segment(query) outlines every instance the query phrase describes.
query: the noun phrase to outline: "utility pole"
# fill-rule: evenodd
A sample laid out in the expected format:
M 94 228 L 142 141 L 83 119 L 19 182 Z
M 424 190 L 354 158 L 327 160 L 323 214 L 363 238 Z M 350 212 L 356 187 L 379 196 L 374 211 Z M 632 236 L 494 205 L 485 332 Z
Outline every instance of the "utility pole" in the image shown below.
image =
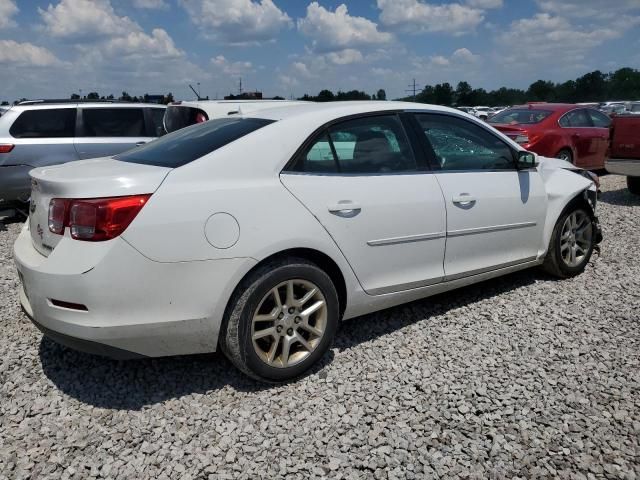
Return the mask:
M 408 85 L 409 89 L 406 89 L 405 92 L 408 93 L 412 93 L 413 100 L 415 101 L 416 99 L 416 93 L 419 88 L 416 83 L 416 81 L 414 77 L 412 84 L 410 84 Z
M 242 79 L 240 76 L 239 81 L 239 95 L 242 95 L 243 91 L 242 84 Z

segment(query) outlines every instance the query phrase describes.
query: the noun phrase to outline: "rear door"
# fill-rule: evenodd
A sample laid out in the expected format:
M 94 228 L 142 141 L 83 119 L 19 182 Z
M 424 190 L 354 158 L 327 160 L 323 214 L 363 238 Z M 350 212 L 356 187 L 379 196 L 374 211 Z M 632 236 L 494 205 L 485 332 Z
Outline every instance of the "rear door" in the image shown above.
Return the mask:
M 78 135 L 75 140 L 75 146 L 79 156 L 82 159 L 110 156 L 117 154 L 143 144 L 155 138 L 149 135 L 143 107 L 128 107 L 98 106 L 84 107 L 80 106 L 79 110 L 78 123 Z
M 311 139 L 291 167 L 281 174 L 281 181 L 288 190 L 311 211 L 332 237 L 347 259 L 365 291 L 374 295 L 410 289 L 440 282 L 444 275 L 443 265 L 446 221 L 443 197 L 434 175 L 426 169 L 424 158 L 414 151 L 400 117 L 396 114 L 383 114 L 352 119 L 334 124 Z
M 491 131 L 467 119 L 445 114 L 417 114 L 415 116 L 431 157 L 436 177 L 443 191 L 447 216 L 447 235 L 444 268 L 447 281 L 535 260 L 541 250 L 547 198 L 543 182 L 536 169 L 516 170 L 513 149 Z
M 592 121 L 594 134 L 596 138 L 597 150 L 597 154 L 594 160 L 594 167 L 599 168 L 604 168 L 604 164 L 609 152 L 609 140 L 611 120 L 608 116 L 594 109 L 586 109 Z
M 598 164 L 599 141 L 598 136 L 598 129 L 594 129 L 591 119 L 586 109 L 581 108 L 572 110 L 568 112 L 560 118 L 559 123 L 573 148 L 574 154 L 573 163 L 577 166 L 584 168 L 591 168 Z
M 74 146 L 74 140 L 76 121 L 76 106 L 72 105 L 67 107 L 46 108 L 36 107 L 19 113 L 9 128 L 9 134 L 11 138 L 6 139 L 6 143 L 11 143 L 15 146 L 9 153 L 0 155 L 0 165 L 24 165 L 34 167 L 64 163 L 79 159 Z M 7 120 L 11 116 L 7 114 Z

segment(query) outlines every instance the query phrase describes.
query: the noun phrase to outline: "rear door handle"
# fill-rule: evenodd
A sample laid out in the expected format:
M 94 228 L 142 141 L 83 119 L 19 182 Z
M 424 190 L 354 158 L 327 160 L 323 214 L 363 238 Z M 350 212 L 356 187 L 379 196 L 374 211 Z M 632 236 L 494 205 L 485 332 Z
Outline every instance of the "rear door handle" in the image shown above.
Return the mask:
M 452 198 L 452 202 L 455 204 L 465 205 L 469 205 L 474 203 L 476 202 L 476 198 L 468 194 L 464 193 L 459 195 Z
M 350 201 L 341 201 L 336 204 L 328 206 L 328 210 L 329 212 L 339 216 L 354 216 L 360 213 L 361 209 L 360 205 L 354 202 Z

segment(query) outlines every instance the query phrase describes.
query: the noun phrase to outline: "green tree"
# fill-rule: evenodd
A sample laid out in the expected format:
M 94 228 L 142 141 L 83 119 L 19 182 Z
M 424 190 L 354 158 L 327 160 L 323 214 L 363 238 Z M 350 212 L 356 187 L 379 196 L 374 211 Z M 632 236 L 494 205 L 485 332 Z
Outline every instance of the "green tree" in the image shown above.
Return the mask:
M 100 97 L 98 93 L 96 92 L 89 92 L 86 98 L 89 100 L 98 100 Z
M 472 98 L 472 94 L 473 90 L 470 84 L 466 81 L 462 81 L 458 83 L 455 92 L 455 99 L 456 105 L 463 106 L 470 105 Z
M 527 91 L 527 96 L 529 101 L 545 101 L 547 102 L 555 100 L 555 84 L 550 81 L 538 80 L 530 85 L 529 89 Z
M 581 77 L 576 80 L 576 97 L 584 102 L 594 102 L 607 100 L 607 76 L 600 71 L 596 70 Z
M 70 99 L 73 100 L 78 100 L 80 99 L 80 95 L 75 93 L 73 93 L 70 95 Z
M 333 92 L 325 89 L 326 90 L 321 90 L 318 95 L 315 99 L 316 101 L 321 102 L 333 101 L 335 98 L 335 96 Z
M 441 84 L 437 84 L 434 88 L 435 103 L 439 105 L 443 105 L 448 106 L 453 104 L 454 95 L 454 91 L 452 87 L 449 83 L 446 82 Z
M 377 100 L 386 100 L 387 98 L 386 91 L 383 89 L 379 89 L 377 92 Z

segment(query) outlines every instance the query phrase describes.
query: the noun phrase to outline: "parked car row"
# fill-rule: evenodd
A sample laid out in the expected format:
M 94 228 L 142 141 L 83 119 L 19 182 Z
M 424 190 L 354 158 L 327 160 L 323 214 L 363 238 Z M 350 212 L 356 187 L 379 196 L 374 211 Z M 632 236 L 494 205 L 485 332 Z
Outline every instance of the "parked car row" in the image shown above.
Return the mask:
M 0 211 L 10 209 L 25 210 L 30 196 L 31 188 L 29 173 L 33 168 L 116 154 L 145 143 L 163 134 L 163 120 L 165 109 L 164 105 L 108 102 L 68 102 L 30 101 L 11 107 L 0 118 Z
M 596 188 L 591 176 L 569 162 L 537 155 L 476 117 L 446 107 L 398 102 L 337 102 L 320 104 L 308 103 L 251 110 L 241 107 L 212 119 L 214 105 L 199 105 L 194 117 L 189 105 L 174 105 L 164 122 L 171 129 L 171 115 L 196 123 L 114 156 L 33 169 L 29 218 L 13 248 L 21 285 L 20 302 L 37 327 L 54 340 L 78 349 L 118 357 L 160 356 L 209 352 L 221 349 L 240 370 L 263 381 L 285 381 L 301 375 L 319 360 L 329 348 L 340 321 L 530 267 L 541 266 L 561 279 L 581 274 L 601 236 L 596 214 Z M 87 116 L 82 105 L 73 107 L 84 134 Z M 199 122 L 197 115 L 205 113 L 210 120 Z

